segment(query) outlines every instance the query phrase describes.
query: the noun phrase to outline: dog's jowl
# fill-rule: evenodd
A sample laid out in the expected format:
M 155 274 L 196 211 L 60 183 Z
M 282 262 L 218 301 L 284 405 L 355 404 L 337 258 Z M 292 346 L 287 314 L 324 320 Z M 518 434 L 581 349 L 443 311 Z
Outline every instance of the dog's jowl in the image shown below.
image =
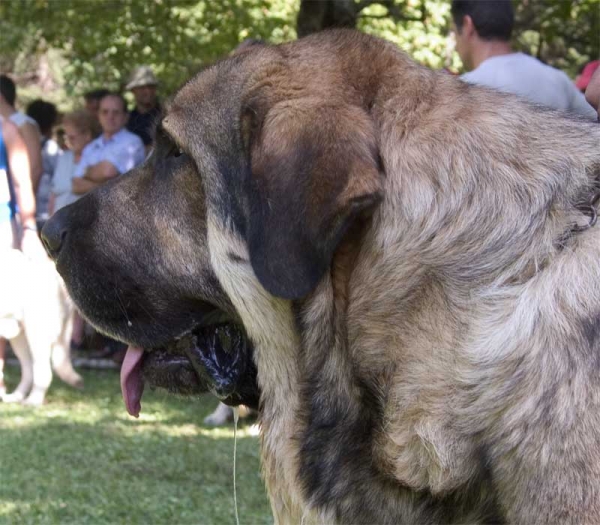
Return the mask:
M 185 84 L 165 109 L 152 156 L 137 169 L 58 212 L 44 229 L 45 242 L 81 311 L 99 329 L 132 345 L 122 377 L 130 411 L 136 415 L 144 381 L 187 393 L 209 390 L 229 403 L 255 404 L 260 409 L 263 473 L 277 523 L 600 523 L 600 237 L 600 228 L 589 221 L 600 174 L 600 127 L 418 66 L 390 43 L 351 31 L 331 31 L 279 46 L 255 45 L 209 67 Z

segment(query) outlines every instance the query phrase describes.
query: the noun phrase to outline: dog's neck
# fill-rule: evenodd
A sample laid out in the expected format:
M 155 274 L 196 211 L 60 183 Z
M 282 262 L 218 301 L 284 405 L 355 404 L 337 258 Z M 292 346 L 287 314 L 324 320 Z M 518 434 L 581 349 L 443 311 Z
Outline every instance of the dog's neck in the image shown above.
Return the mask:
M 336 492 L 327 488 L 329 483 L 337 484 L 335 470 L 324 469 L 320 462 L 329 452 L 322 447 L 333 447 L 336 456 L 349 446 L 364 448 L 364 463 L 355 467 L 371 478 L 365 483 L 378 483 L 376 473 L 370 462 L 371 433 L 375 426 L 371 418 L 378 413 L 376 396 L 354 376 L 348 344 L 346 318 L 349 278 L 361 244 L 354 237 L 337 250 L 331 274 L 324 277 L 317 289 L 304 300 L 294 303 L 276 298 L 267 293 L 257 280 L 250 265 L 246 245 L 241 239 L 235 240 L 230 230 L 209 214 L 209 242 L 212 264 L 226 292 L 231 298 L 254 345 L 261 396 L 261 411 L 263 467 L 268 487 L 278 493 L 270 493 L 274 515 L 284 521 L 292 516 L 296 519 L 331 521 L 335 516 L 310 516 L 310 507 L 319 508 L 319 498 L 328 498 Z M 304 340 L 299 340 L 297 322 L 318 328 L 305 331 Z M 304 479 L 305 493 L 297 493 L 299 477 Z M 328 434 L 335 428 L 344 430 L 343 436 Z M 297 449 L 299 443 L 308 443 L 306 451 Z M 352 441 L 341 446 L 340 439 Z M 374 517 L 380 509 L 371 509 Z M 304 383 L 300 386 L 300 369 Z M 303 433 L 307 439 L 297 439 Z M 298 418 L 298 414 L 305 414 L 305 418 Z
M 403 498 L 403 489 L 384 479 L 373 460 L 373 436 L 380 428 L 384 400 L 383 385 L 362 374 L 356 367 L 356 361 L 349 338 L 348 311 L 351 300 L 351 280 L 362 246 L 362 231 L 357 229 L 348 236 L 336 252 L 329 274 L 324 277 L 316 289 L 303 301 L 295 304 L 298 319 L 304 324 L 302 350 L 298 356 L 303 380 L 299 393 L 300 420 L 298 429 L 302 448 L 297 451 L 299 474 L 309 498 L 308 508 L 321 509 L 319 519 L 325 523 L 359 520 L 374 521 L 382 510 L 379 506 L 372 506 L 367 493 L 371 490 L 383 490 Z M 356 502 L 356 506 L 341 506 L 336 494 L 344 494 L 345 500 Z M 352 466 L 343 463 L 349 449 L 355 450 Z M 394 515 L 392 507 L 398 500 L 392 497 L 387 500 L 391 508 L 384 511 Z M 363 225 L 366 230 L 370 230 L 370 220 Z M 325 467 L 326 462 L 336 468 Z
M 298 389 L 298 355 L 300 351 L 300 343 L 294 324 L 294 317 L 290 302 L 271 296 L 259 283 L 252 269 L 246 244 L 240 239 L 235 237 L 231 230 L 217 218 L 209 214 L 208 237 L 212 265 L 221 283 L 234 305 L 254 346 L 254 355 L 258 372 L 258 381 L 261 392 L 261 441 L 264 473 L 268 488 L 278 490 L 270 496 L 274 514 L 284 520 L 293 515 L 300 522 L 303 505 L 301 495 L 295 493 L 297 472 L 295 451 L 290 449 L 295 442 Z

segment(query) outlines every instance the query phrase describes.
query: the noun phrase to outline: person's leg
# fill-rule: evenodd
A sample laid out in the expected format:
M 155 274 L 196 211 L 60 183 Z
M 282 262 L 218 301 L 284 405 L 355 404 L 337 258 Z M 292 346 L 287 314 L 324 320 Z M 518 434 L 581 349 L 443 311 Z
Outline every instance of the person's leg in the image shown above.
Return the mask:
M 83 343 L 84 337 L 84 329 L 85 323 L 83 319 L 79 313 L 75 310 L 73 313 L 72 331 L 71 336 L 72 348 L 80 349 Z

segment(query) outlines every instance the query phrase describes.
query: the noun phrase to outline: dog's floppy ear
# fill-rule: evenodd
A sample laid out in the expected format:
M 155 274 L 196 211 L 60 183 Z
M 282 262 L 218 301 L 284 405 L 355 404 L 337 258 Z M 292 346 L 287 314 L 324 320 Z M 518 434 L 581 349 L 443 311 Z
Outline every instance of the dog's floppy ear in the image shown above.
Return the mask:
M 250 156 L 250 176 L 245 189 L 248 200 L 248 240 L 251 263 L 260 283 L 273 295 L 289 299 L 302 298 L 314 288 L 328 268 L 337 245 L 356 216 L 373 206 L 379 200 L 382 186 L 378 152 L 372 119 L 362 108 L 348 105 L 325 105 L 321 102 L 304 98 L 300 101 L 281 101 L 269 108 L 247 106 L 242 117 L 242 135 Z

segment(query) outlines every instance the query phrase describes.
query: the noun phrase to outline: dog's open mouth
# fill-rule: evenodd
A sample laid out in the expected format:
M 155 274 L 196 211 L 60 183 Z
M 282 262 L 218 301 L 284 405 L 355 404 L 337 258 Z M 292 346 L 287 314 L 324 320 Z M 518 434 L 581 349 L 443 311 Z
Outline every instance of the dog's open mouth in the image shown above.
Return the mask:
M 133 346 L 129 346 L 121 370 L 121 389 L 128 414 L 138 418 L 141 408 L 141 399 L 146 382 L 152 387 L 167 389 L 169 392 L 185 395 L 195 395 L 210 392 L 226 404 L 235 405 L 244 404 L 256 409 L 258 405 L 259 393 L 257 383 L 257 373 L 252 357 L 252 347 L 241 328 L 234 324 L 227 323 L 217 325 L 197 327 L 191 332 L 164 346 L 148 349 Z

